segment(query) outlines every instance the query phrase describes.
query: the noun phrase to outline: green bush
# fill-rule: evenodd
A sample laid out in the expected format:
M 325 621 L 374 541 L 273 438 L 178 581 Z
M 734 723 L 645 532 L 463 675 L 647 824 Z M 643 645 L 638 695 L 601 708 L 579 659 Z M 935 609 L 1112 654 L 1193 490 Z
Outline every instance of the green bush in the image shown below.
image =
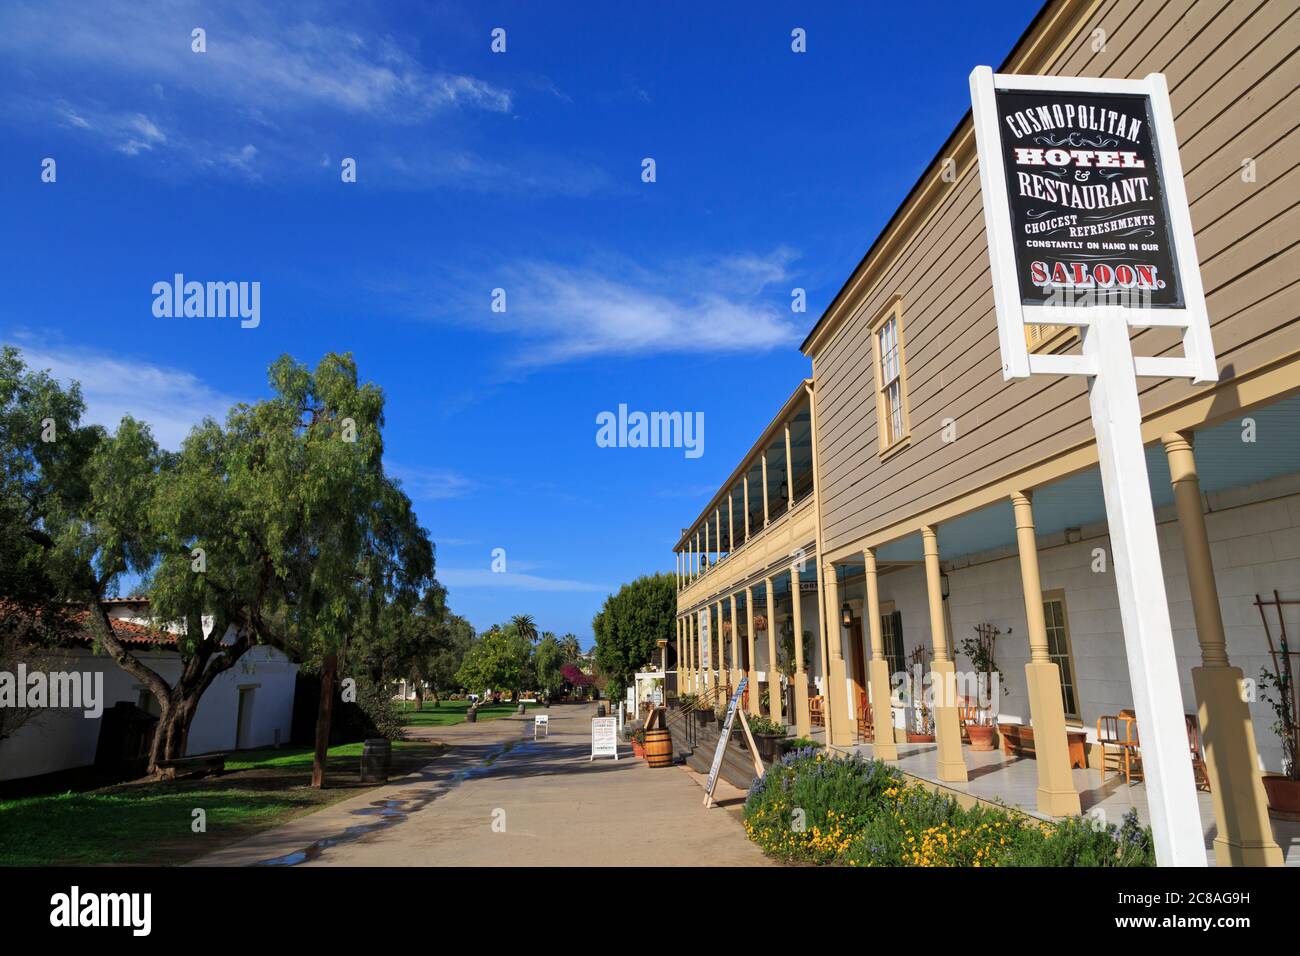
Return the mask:
M 359 681 L 357 701 L 357 705 L 364 716 L 364 723 L 368 725 L 366 731 L 368 736 L 379 736 L 392 740 L 399 740 L 404 738 L 404 719 L 396 701 L 392 699 L 391 693 L 381 684 L 367 680 Z
M 760 715 L 756 716 L 747 716 L 746 718 L 751 732 L 755 734 L 769 734 L 784 735 L 786 731 L 785 725 L 776 722 L 766 717 Z
M 1119 828 L 1076 817 L 1059 822 L 1041 821 L 1010 809 L 980 805 L 964 810 L 953 798 L 918 783 L 908 784 L 898 770 L 880 761 L 834 757 L 812 746 L 793 750 L 751 787 L 743 812 L 747 834 L 770 855 L 789 862 L 859 866 L 1154 866 L 1151 832 L 1139 824 L 1132 810 Z
M 823 744 L 810 738 L 800 737 L 783 740 L 780 744 L 783 754 L 789 752 L 804 749 L 819 749 L 823 748 Z
M 1155 865 L 1154 849 L 1150 831 L 1139 824 L 1135 810 L 1130 809 L 1119 827 L 1097 823 L 1087 818 L 1073 817 L 1056 824 L 1040 827 L 1027 827 L 1008 854 L 1004 865 L 1044 867 L 1118 867 Z

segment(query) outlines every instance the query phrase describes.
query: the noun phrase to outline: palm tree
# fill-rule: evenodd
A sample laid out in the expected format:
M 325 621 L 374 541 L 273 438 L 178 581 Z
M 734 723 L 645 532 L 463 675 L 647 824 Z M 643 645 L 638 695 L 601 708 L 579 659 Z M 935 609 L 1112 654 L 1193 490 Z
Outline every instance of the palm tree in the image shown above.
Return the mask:
M 539 635 L 535 621 L 531 615 L 525 614 L 513 616 L 512 623 L 519 634 L 533 642 L 538 640 Z
M 566 633 L 559 643 L 566 663 L 575 663 L 577 659 L 581 654 L 581 648 L 578 638 L 573 633 Z

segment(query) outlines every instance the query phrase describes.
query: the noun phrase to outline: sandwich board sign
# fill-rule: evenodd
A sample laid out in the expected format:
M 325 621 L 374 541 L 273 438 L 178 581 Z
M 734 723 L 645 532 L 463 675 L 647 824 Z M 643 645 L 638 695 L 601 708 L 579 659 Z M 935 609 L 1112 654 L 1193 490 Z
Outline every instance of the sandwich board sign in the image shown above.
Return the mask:
M 549 715 L 541 714 L 543 715 L 535 715 L 534 722 L 534 739 L 537 739 L 538 731 L 542 731 L 544 736 L 549 737 Z
M 712 796 L 735 719 L 739 713 L 743 730 L 754 762 L 756 775 L 760 777 L 764 774 L 762 764 L 757 754 L 757 749 L 744 713 L 738 706 L 748 682 L 748 678 L 742 676 L 737 687 L 729 701 L 721 733 L 706 782 L 706 793 L 704 803 L 706 808 L 711 806 Z
M 617 746 L 617 719 L 613 717 L 597 717 L 591 719 L 591 730 L 592 736 L 589 762 L 598 756 L 613 756 L 617 761 L 618 757 Z
M 1039 374 L 1086 375 L 1132 689 L 1142 745 L 1157 860 L 1162 865 L 1207 865 L 1205 854 L 1141 430 L 1137 377 L 1184 377 L 1198 384 L 1217 381 L 1218 376 L 1166 80 L 1160 73 L 1139 80 L 995 74 L 982 65 L 970 74 L 972 109 L 1004 380 Z M 1034 325 L 1075 326 L 1082 340 L 1081 354 L 1030 354 L 1027 334 Z M 1170 327 L 1182 334 L 1183 356 L 1134 356 L 1130 328 Z

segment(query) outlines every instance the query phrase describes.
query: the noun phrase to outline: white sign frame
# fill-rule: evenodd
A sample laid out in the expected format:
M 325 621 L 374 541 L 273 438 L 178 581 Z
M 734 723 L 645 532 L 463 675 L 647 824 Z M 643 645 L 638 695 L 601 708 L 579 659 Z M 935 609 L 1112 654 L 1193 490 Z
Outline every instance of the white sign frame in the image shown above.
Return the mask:
M 618 722 L 616 717 L 592 717 L 591 722 L 591 730 L 592 734 L 590 762 L 598 756 L 613 756 L 616 762 L 619 758 L 618 753 Z
M 534 716 L 534 741 L 537 737 L 539 727 L 545 731 L 544 736 L 549 739 L 549 715 L 543 714 Z
M 1086 374 L 1105 503 L 1134 707 L 1141 732 L 1144 769 L 1157 862 L 1163 866 L 1206 866 L 1207 861 L 1183 714 L 1183 705 L 1141 428 L 1137 376 L 1186 377 L 1198 383 L 1217 381 L 1218 375 L 1165 78 L 1160 73 L 1133 80 L 995 74 L 982 65 L 970 73 L 970 87 L 1004 380 L 1043 374 Z M 1116 304 L 1036 307 L 1021 304 L 996 98 L 995 90 L 1145 95 L 1148 99 L 1156 161 L 1162 177 L 1170 232 L 1183 295 L 1183 308 L 1134 308 Z M 1077 326 L 1083 341 L 1082 356 L 1029 354 L 1024 329 L 1026 322 Z M 1184 357 L 1134 357 L 1131 346 L 1130 327 L 1174 326 L 1183 330 Z
M 979 66 L 969 75 L 972 107 L 1004 380 L 1026 377 L 1035 372 L 1097 375 L 1096 364 L 1088 356 L 1029 354 L 1025 333 L 1025 324 L 1088 326 L 1096 317 L 1099 307 L 1028 306 L 1021 303 L 1005 167 L 1002 160 L 1002 132 L 997 113 L 996 91 L 1036 91 L 1139 95 L 1147 97 L 1153 127 L 1152 143 L 1164 192 L 1184 304 L 1182 308 L 1135 308 L 1120 306 L 1130 327 L 1173 327 L 1183 330 L 1183 357 L 1135 357 L 1135 371 L 1138 376 L 1187 377 L 1200 384 L 1219 379 L 1165 75 L 1153 72 L 1141 80 L 994 74 L 989 66 Z

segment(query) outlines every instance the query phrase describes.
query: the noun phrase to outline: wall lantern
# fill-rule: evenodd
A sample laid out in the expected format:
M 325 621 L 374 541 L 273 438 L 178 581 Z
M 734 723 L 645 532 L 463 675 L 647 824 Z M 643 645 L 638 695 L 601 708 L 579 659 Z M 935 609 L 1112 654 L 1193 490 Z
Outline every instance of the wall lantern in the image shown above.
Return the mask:
M 845 628 L 851 627 L 853 622 L 853 612 L 850 604 L 846 602 L 842 608 L 842 623 Z
M 950 592 L 949 578 L 946 573 L 941 572 L 941 596 L 944 601 L 948 600 Z

